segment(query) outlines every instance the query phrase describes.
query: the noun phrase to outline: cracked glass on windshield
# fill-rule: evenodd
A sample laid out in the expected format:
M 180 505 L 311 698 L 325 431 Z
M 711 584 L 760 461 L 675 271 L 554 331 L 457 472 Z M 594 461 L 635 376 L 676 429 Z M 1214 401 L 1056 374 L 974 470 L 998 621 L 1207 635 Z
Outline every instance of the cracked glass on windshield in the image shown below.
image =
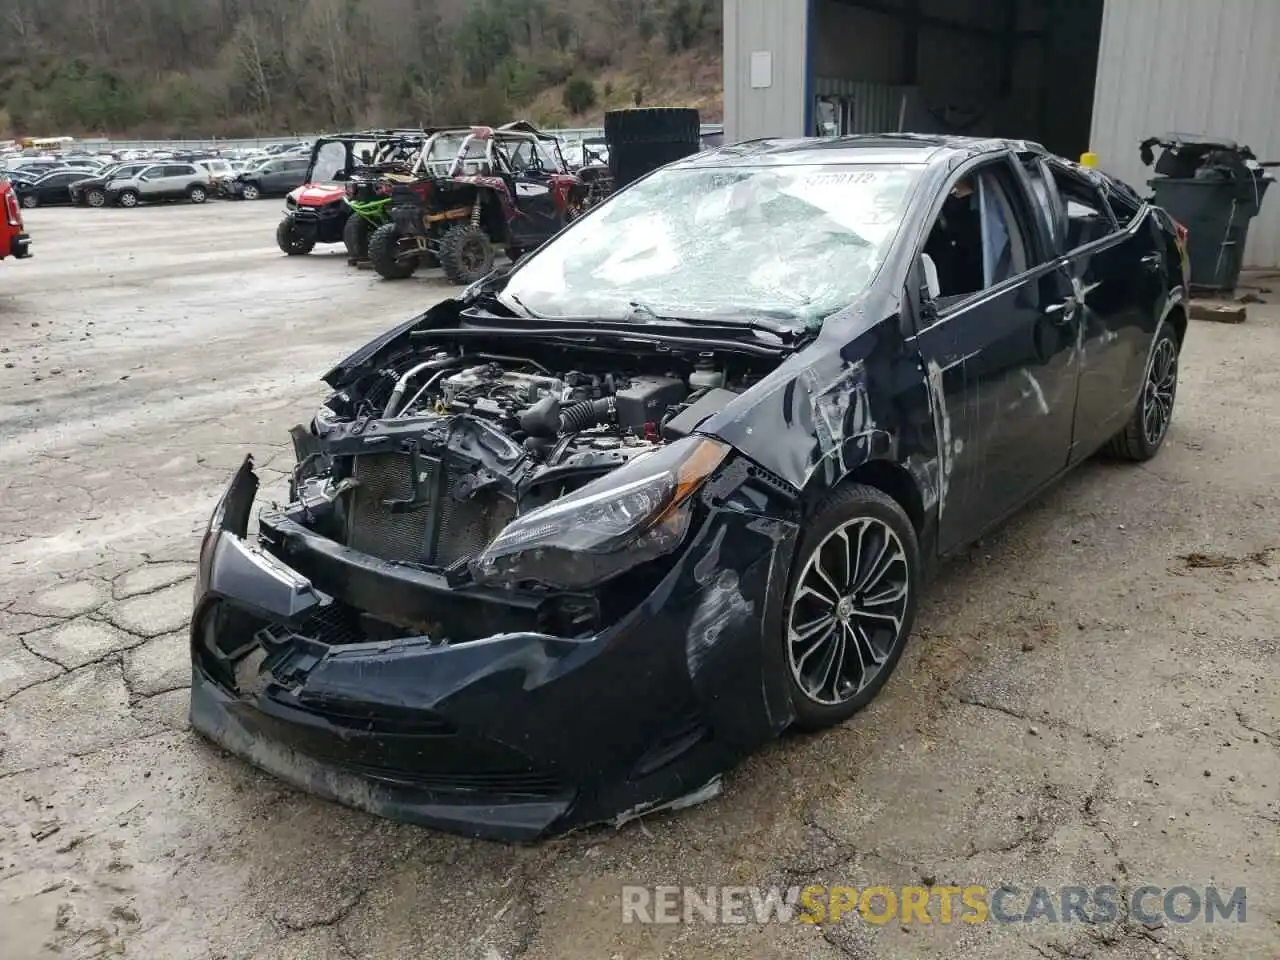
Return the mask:
M 828 165 L 775 167 L 679 169 L 662 170 L 612 198 L 529 258 L 511 277 L 504 294 L 531 312 L 548 317 L 597 317 L 616 320 L 642 313 L 688 319 L 765 315 L 815 326 L 860 295 L 875 275 L 899 227 L 919 168 L 910 166 Z

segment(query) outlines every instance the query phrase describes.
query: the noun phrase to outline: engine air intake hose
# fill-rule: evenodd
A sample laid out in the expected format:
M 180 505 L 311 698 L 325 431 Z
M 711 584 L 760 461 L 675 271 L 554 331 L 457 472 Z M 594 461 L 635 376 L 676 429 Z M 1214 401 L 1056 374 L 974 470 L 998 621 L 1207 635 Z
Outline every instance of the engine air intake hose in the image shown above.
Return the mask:
M 563 409 L 560 418 L 560 433 L 574 433 L 612 421 L 615 415 L 615 400 L 611 397 L 576 403 Z

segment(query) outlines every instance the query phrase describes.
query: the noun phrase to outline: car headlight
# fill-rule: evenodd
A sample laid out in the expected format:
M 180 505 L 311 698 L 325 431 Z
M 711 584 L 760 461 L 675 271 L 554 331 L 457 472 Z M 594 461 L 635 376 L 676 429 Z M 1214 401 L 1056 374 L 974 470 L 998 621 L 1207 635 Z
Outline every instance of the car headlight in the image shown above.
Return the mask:
M 506 584 L 532 580 L 559 589 L 583 589 L 595 586 L 625 571 L 674 551 L 685 538 L 690 523 L 693 497 L 726 458 L 730 448 L 717 440 L 693 436 L 637 459 L 611 473 L 547 505 L 514 519 L 472 563 L 472 572 L 479 582 Z

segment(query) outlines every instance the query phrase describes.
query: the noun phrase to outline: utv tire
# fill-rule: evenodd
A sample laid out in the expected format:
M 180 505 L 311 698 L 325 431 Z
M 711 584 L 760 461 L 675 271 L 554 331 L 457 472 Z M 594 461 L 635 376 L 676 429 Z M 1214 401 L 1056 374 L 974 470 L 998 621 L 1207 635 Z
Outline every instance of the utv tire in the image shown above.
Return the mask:
M 94 208 L 103 208 L 106 204 L 106 197 L 104 191 L 97 189 L 91 189 L 84 194 L 84 201 L 87 206 Z
M 343 240 L 349 259 L 353 262 L 367 260 L 369 256 L 369 242 L 372 229 L 368 221 L 360 215 L 353 213 L 347 219 L 343 232 Z
M 1179 345 L 1175 331 L 1168 322 L 1162 322 L 1156 334 L 1144 376 L 1142 391 L 1132 414 L 1122 431 L 1112 438 L 1104 448 L 1104 453 L 1117 459 L 1140 462 L 1152 459 L 1160 449 L 1166 437 L 1172 417 L 1177 388 Z
M 440 265 L 449 281 L 461 285 L 470 285 L 493 271 L 495 257 L 494 247 L 487 234 L 480 226 L 468 222 L 450 228 L 440 240 L 438 254 Z
M 127 208 L 133 208 L 138 206 L 139 202 L 139 197 L 135 190 L 125 190 L 119 195 L 118 202 L 120 206 Z
M 376 272 L 385 279 L 390 280 L 406 279 L 415 272 L 419 264 L 419 258 L 415 257 L 397 258 L 400 238 L 396 225 L 391 222 L 380 226 L 373 231 L 368 240 L 368 257 Z
M 794 561 L 781 636 L 786 679 L 795 715 L 793 725 L 802 730 L 819 730 L 845 721 L 874 698 L 897 666 L 911 631 L 921 577 L 917 532 L 901 506 L 881 490 L 858 483 L 839 487 L 820 504 L 809 519 Z
M 291 219 L 286 217 L 279 224 L 276 233 L 276 238 L 279 248 L 286 254 L 292 256 L 309 254 L 315 246 L 315 241 L 300 235 Z
M 26 194 L 21 199 L 21 207 L 28 209 L 33 209 L 37 207 L 39 203 L 38 198 L 35 194 Z
M 191 203 L 196 204 L 202 204 L 206 202 L 209 197 L 205 188 L 199 186 L 195 186 L 188 189 L 187 196 Z
M 256 184 L 251 183 L 247 183 L 242 186 L 241 197 L 245 200 L 256 200 L 260 198 L 261 194 L 260 189 Z

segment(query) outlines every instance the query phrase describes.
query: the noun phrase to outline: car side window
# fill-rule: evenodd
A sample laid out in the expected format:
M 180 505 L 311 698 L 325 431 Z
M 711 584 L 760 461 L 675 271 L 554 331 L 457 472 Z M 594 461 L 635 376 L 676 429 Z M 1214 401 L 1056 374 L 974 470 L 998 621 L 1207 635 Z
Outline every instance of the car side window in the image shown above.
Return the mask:
M 1066 221 L 1067 229 L 1066 246 L 1069 251 L 1104 238 L 1115 231 L 1115 224 L 1105 200 L 1100 191 L 1083 177 L 1055 164 L 1051 168 L 1055 184 L 1066 208 Z
M 1118 226 L 1123 229 L 1129 225 L 1137 215 L 1141 208 L 1142 202 L 1137 196 L 1122 192 L 1118 190 L 1112 190 L 1108 195 L 1107 199 Z
M 926 271 L 936 277 L 938 305 L 947 306 L 1027 271 L 1034 264 L 1033 249 L 1026 224 L 1014 200 L 1016 189 L 1009 166 L 1002 160 L 981 166 L 965 174 L 952 184 L 923 248 L 923 253 L 928 257 Z

